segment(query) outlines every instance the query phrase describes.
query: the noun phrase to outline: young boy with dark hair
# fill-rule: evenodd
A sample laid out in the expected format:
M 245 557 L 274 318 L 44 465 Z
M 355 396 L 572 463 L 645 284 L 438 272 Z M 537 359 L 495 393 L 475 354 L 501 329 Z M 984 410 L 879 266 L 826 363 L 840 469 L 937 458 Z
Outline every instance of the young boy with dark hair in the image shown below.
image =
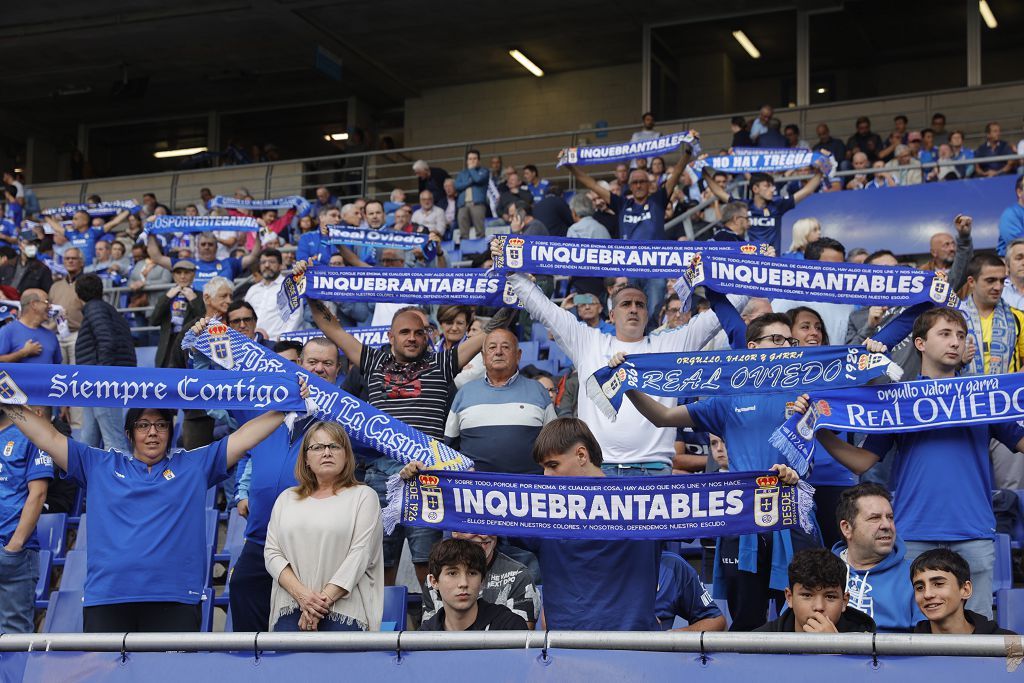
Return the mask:
M 911 563 L 910 574 L 916 603 L 927 619 L 917 623 L 914 633 L 955 634 L 1017 635 L 1012 631 L 999 628 L 995 622 L 973 611 L 965 609 L 965 605 L 973 593 L 970 568 L 965 559 L 954 551 L 944 548 L 936 548 L 922 553 Z
M 500 630 L 528 630 L 526 621 L 506 607 L 492 604 L 480 598 L 480 588 L 486 569 L 486 556 L 480 545 L 470 541 L 452 538 L 441 541 L 432 548 L 428 563 L 428 582 L 439 594 L 443 605 L 436 614 L 421 625 L 420 631 L 477 631 Z
M 788 608 L 780 617 L 754 630 L 757 631 L 812 633 L 836 633 L 875 632 L 876 626 L 872 618 L 860 611 L 848 606 L 849 595 L 846 591 L 846 565 L 828 550 L 818 548 L 802 550 L 794 555 L 788 569 L 789 586 L 785 590 L 785 597 Z

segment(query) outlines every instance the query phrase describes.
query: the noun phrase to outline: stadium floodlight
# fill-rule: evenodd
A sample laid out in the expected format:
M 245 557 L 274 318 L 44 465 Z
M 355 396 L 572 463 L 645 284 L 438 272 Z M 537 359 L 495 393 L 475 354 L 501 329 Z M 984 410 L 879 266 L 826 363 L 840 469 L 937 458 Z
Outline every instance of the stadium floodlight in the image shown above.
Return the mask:
M 544 71 L 518 49 L 511 49 L 508 54 L 533 75 L 537 77 L 544 77 Z
M 759 59 L 761 55 L 760 51 L 756 47 L 745 34 L 742 30 L 732 31 L 733 36 L 749 55 L 754 59 Z
M 979 11 L 985 23 L 989 29 L 996 29 L 998 25 L 997 21 L 987 1 L 988 0 L 979 0 Z
M 159 159 L 189 156 L 208 151 L 208 147 L 202 146 L 204 147 L 197 147 L 168 150 L 157 151 L 153 153 L 154 157 Z
M 820 94 L 825 94 L 827 91 L 828 90 L 824 87 L 821 87 L 817 88 L 817 93 Z
M 344 141 L 349 139 L 349 135 L 346 131 L 341 133 L 325 134 L 324 136 L 324 140 L 329 142 L 332 141 Z

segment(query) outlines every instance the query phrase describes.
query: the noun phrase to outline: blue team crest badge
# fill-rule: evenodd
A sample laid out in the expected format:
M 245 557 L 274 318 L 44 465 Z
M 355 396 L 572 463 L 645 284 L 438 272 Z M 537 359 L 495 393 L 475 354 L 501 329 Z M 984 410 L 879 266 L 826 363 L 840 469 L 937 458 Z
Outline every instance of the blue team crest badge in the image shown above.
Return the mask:
M 23 405 L 27 403 L 27 396 L 16 384 L 7 371 L 0 371 L 0 403 Z
M 225 369 L 233 369 L 233 353 L 231 347 L 227 326 L 223 323 L 218 322 L 209 326 L 208 331 L 210 338 L 210 349 L 211 359 Z
M 13 440 L 6 442 L 5 446 L 3 450 L 3 457 L 10 457 L 14 449 L 15 443 Z
M 753 510 L 756 524 L 761 527 L 772 527 L 778 524 L 780 518 L 779 509 L 779 495 L 778 476 L 762 476 L 755 479 L 757 486 L 754 492 L 754 501 Z
M 418 479 L 421 486 L 421 492 L 423 500 L 423 509 L 421 515 L 422 520 L 431 524 L 439 524 L 444 518 L 444 507 L 441 490 L 438 485 L 439 481 L 438 477 L 434 475 L 420 475 Z

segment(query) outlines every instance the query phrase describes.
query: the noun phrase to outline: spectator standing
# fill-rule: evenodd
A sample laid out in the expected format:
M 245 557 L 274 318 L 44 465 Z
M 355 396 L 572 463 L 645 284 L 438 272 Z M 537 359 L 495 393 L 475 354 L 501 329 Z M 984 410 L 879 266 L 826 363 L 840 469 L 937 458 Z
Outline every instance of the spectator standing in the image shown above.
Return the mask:
M 563 198 L 561 186 L 549 185 L 543 198 L 535 201 L 532 208 L 532 214 L 534 218 L 545 226 L 549 235 L 566 237 L 568 227 L 575 222 L 569 206 Z
M 244 300 L 252 306 L 260 323 L 261 328 L 269 340 L 276 341 L 281 333 L 290 332 L 300 328 L 303 321 L 302 315 L 294 313 L 285 320 L 277 304 L 277 298 L 282 282 L 286 276 L 282 274 L 283 260 L 281 252 L 276 249 L 267 249 L 262 252 L 259 262 L 260 279 L 250 287 Z
M 539 202 L 548 194 L 549 181 L 542 179 L 536 166 L 532 164 L 523 165 L 523 179 L 525 182 L 524 188 L 529 192 L 532 197 L 534 202 Z
M 716 228 L 712 235 L 712 241 L 718 241 L 745 242 L 750 225 L 750 210 L 746 203 L 738 201 L 731 201 L 723 206 L 720 226 Z
M 168 363 L 170 359 L 173 342 L 180 334 L 186 322 L 200 318 L 205 310 L 202 299 L 192 287 L 197 267 L 192 261 L 178 260 L 172 272 L 173 286 L 157 295 L 149 320 L 150 325 L 160 326 L 160 337 L 154 363 L 155 367 L 169 367 Z
M 867 157 L 869 162 L 873 162 L 879 159 L 883 147 L 883 143 L 879 135 L 871 131 L 870 119 L 865 116 L 856 118 L 855 133 L 846 141 L 847 157 L 851 158 L 858 152 L 864 153 Z
M 838 340 L 845 339 L 848 330 L 850 315 L 857 307 L 849 304 L 825 303 L 816 303 L 815 308 L 825 323 L 829 339 Z M 804 249 L 804 259 L 808 261 L 815 261 L 839 263 L 845 262 L 845 247 L 838 241 L 827 237 L 823 237 L 807 245 Z M 776 299 L 772 301 L 772 309 L 777 312 L 785 312 L 797 307 L 804 306 L 805 302 L 793 300 Z
M 570 201 L 569 206 L 572 216 L 573 222 L 567 229 L 565 236 L 570 237 L 594 239 L 610 239 L 611 237 L 607 229 L 594 217 L 596 210 L 588 193 L 576 192 Z
M 318 215 L 324 208 L 340 208 L 340 204 L 337 198 L 330 192 L 328 188 L 321 186 L 316 189 L 315 194 L 316 198 L 311 205 L 311 214 Z
M 783 256 L 787 258 L 802 259 L 807 246 L 821 238 L 821 226 L 819 221 L 814 218 L 810 217 L 799 219 L 794 222 L 792 230 L 793 232 L 790 248 Z
M 974 158 L 974 151 L 964 146 L 964 135 L 962 131 L 954 130 L 950 135 L 949 143 L 951 148 L 951 160 L 959 162 L 968 162 Z M 955 165 L 958 175 L 965 178 L 973 177 L 975 170 L 975 165 L 972 163 L 959 163 Z
M 809 148 L 810 146 L 808 142 L 800 137 L 800 128 L 795 124 L 787 124 L 784 129 L 784 136 L 786 140 L 786 146 L 790 148 Z
M 120 366 L 135 367 L 137 363 L 134 344 L 127 320 L 111 305 L 102 299 L 103 291 L 102 279 L 93 274 L 86 274 L 75 280 L 75 292 L 84 304 L 82 311 L 83 319 L 76 342 L 75 351 L 76 363 L 82 365 Z M 122 409 L 114 407 L 84 407 L 82 441 L 91 446 L 99 446 L 102 442 L 104 449 L 124 450 L 126 446 L 123 430 L 124 416 Z
M 934 134 L 934 141 L 935 145 L 939 145 L 949 143 L 950 139 L 950 132 L 946 130 L 946 117 L 941 113 L 936 113 L 932 115 L 931 124 L 931 129 Z
M 9 253 L 7 263 L 0 270 L 0 284 L 11 286 L 21 292 L 31 289 L 39 289 L 48 292 L 53 283 L 51 271 L 45 264 L 37 259 L 40 241 L 33 231 L 25 230 L 20 233 L 19 240 L 19 253 L 15 256 Z
M 64 250 L 63 265 L 67 274 L 55 280 L 49 290 L 49 301 L 54 304 L 63 308 L 69 332 L 63 337 L 58 337 L 61 353 L 65 362 L 70 365 L 76 364 L 75 345 L 82 320 L 83 303 L 76 294 L 74 284 L 77 278 L 82 274 L 84 264 L 81 250 L 74 247 Z M 82 407 L 69 407 L 70 424 L 73 430 L 80 430 L 82 425 Z
M 49 301 L 46 292 L 36 289 L 28 289 L 23 292 L 20 302 L 20 312 L 17 320 L 8 323 L 0 329 L 0 362 L 7 363 L 19 362 L 28 363 L 61 364 L 62 358 L 59 343 L 56 334 L 42 326 L 49 318 Z
M 249 253 L 241 258 L 230 257 L 217 259 L 217 239 L 212 232 L 199 233 L 196 243 L 197 253 L 196 257 L 187 259 L 196 265 L 195 283 L 197 287 L 204 287 L 207 282 L 218 277 L 233 280 L 249 270 L 254 263 L 258 263 L 262 249 L 261 240 L 257 239 Z M 162 253 L 159 243 L 154 236 L 149 235 L 148 256 L 158 265 L 168 270 L 173 270 L 172 259 Z
M 111 220 L 94 227 L 90 215 L 84 210 L 74 211 L 72 218 L 72 225 L 70 231 L 64 227 L 57 216 L 45 216 L 46 221 L 53 231 L 54 237 L 54 243 L 58 248 L 66 245 L 75 247 L 81 250 L 87 267 L 93 262 L 95 255 L 95 245 L 103 236 L 127 220 L 130 214 L 129 210 L 122 210 Z
M 1014 308 L 1024 310 L 1024 238 L 1018 238 L 1009 243 L 1005 259 L 1007 264 L 1008 276 L 1004 284 L 1002 295 L 1003 301 Z
M 1001 125 L 995 122 L 991 122 L 985 125 L 986 142 L 976 149 L 974 155 L 976 160 L 992 157 L 1014 155 L 1013 147 L 1001 140 Z M 980 177 L 992 177 L 1011 173 L 1017 164 L 1014 159 L 991 162 L 977 161 L 975 165 L 976 174 Z
M 413 170 L 418 180 L 418 192 L 430 191 L 434 198 L 434 204 L 443 209 L 447 209 L 449 196 L 445 190 L 445 183 L 450 177 L 447 171 L 438 167 L 431 167 L 425 160 L 417 160 L 413 165 Z
M 757 118 L 751 123 L 749 135 L 752 141 L 759 146 L 764 146 L 759 144 L 759 140 L 760 136 L 768 131 L 770 123 L 774 113 L 772 105 L 765 104 L 761 107 Z
M 742 115 L 731 118 L 730 128 L 733 135 L 731 142 L 730 147 L 734 149 L 739 148 L 747 148 L 754 147 L 755 144 L 750 135 L 748 124 Z

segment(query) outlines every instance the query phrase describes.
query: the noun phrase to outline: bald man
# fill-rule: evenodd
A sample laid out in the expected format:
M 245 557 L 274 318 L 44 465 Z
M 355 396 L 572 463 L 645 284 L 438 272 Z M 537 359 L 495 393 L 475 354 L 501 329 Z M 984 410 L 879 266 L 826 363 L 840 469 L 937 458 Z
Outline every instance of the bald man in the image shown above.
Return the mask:
M 930 242 L 930 250 L 931 260 L 922 267 L 923 269 L 944 272 L 948 271 L 952 265 L 956 254 L 956 243 L 952 235 L 945 232 L 940 232 L 932 235 Z
M 50 364 L 62 364 L 62 356 L 58 340 L 55 334 L 41 326 L 48 320 L 49 304 L 48 294 L 44 290 L 34 288 L 23 291 L 20 301 L 21 308 L 19 318 L 0 328 L 0 363 L 12 363 L 16 362 Z

